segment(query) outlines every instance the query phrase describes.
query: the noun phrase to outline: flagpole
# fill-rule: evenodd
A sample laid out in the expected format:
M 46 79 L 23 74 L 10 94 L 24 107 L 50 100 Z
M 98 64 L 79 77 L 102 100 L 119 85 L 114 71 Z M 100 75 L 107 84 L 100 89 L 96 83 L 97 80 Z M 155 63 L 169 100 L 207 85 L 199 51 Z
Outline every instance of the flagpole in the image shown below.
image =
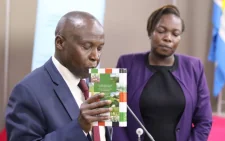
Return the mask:
M 9 34 L 10 18 L 10 0 L 6 0 L 6 7 L 5 22 L 5 41 L 4 56 L 4 73 L 3 88 L 3 111 L 5 111 L 6 101 L 7 103 L 8 87 L 8 71 L 9 55 Z
M 217 114 L 218 116 L 222 116 L 223 114 L 222 109 L 222 105 L 225 104 L 225 100 L 224 102 L 222 95 L 222 91 L 221 91 L 218 96 L 217 107 Z
M 222 93 L 220 92 L 218 96 L 217 107 L 217 113 L 219 117 L 221 115 L 222 105 Z

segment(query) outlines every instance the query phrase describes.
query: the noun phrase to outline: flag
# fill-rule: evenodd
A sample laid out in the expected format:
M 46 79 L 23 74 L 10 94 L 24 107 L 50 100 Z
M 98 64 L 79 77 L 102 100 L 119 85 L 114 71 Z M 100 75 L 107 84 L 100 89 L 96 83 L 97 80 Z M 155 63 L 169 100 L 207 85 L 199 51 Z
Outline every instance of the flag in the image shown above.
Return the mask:
M 213 92 L 214 96 L 218 96 L 218 95 L 222 90 L 224 86 L 225 82 L 225 9 L 225 0 L 214 0 L 213 3 L 213 7 L 212 22 L 213 26 L 212 33 L 212 39 L 211 46 L 209 51 L 208 60 L 215 63 L 214 82 Z

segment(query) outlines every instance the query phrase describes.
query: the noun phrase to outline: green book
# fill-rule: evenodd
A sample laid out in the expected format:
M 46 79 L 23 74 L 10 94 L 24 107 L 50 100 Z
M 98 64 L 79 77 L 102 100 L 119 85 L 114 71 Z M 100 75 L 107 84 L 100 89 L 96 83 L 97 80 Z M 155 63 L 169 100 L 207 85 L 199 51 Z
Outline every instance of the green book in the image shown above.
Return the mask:
M 90 96 L 95 94 L 104 93 L 105 95 L 103 99 L 101 100 L 110 100 L 113 102 L 107 107 L 111 107 L 113 109 L 110 113 L 106 113 L 103 115 L 108 115 L 111 117 L 110 120 L 107 120 L 99 122 L 95 122 L 94 121 L 93 126 L 111 126 L 126 127 L 127 125 L 127 69 L 119 68 L 100 68 L 96 69 L 89 69 L 89 94 Z

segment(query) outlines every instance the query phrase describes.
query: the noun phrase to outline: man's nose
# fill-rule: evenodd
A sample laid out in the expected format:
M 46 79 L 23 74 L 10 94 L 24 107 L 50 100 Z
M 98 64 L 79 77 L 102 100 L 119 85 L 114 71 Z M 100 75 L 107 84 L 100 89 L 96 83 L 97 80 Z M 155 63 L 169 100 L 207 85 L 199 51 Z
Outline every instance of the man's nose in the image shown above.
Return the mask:
M 93 61 L 98 61 L 100 57 L 100 52 L 96 49 L 92 49 L 90 56 L 90 59 Z

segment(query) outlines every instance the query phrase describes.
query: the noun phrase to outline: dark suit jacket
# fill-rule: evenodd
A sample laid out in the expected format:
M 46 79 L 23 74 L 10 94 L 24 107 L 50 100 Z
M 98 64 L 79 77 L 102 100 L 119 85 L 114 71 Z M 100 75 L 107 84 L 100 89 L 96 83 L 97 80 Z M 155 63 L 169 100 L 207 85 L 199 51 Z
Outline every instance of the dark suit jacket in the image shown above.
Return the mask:
M 8 140 L 11 141 L 64 141 L 88 141 L 88 140 L 80 126 L 77 121 L 78 116 L 80 111 L 77 104 L 68 87 L 64 80 L 54 65 L 50 58 L 49 61 L 45 63 L 45 65 L 33 71 L 20 82 L 16 85 L 12 92 L 7 106 L 6 113 L 6 125 Z M 106 130 L 106 137 L 107 141 L 110 141 L 110 137 L 109 132 L 107 127 Z
M 175 133 L 177 141 L 207 141 L 208 136 L 211 129 L 212 121 L 212 113 L 210 101 L 210 95 L 207 84 L 206 78 L 204 72 L 203 66 L 199 59 L 193 57 L 182 55 L 178 55 L 178 68 L 170 73 L 172 74 L 180 85 L 184 93 L 185 99 L 185 108 L 183 113 L 177 125 Z M 128 85 L 127 92 L 128 104 L 143 124 L 143 121 L 139 106 L 139 102 L 140 96 L 145 85 L 153 74 L 148 68 L 146 62 L 149 52 L 144 53 L 130 54 L 121 56 L 118 61 L 117 67 L 122 68 L 128 68 Z M 113 141 L 137 141 L 136 129 L 141 127 L 140 126 L 132 115 L 128 111 L 128 116 L 127 118 L 128 122 L 126 128 L 117 127 L 113 128 Z M 196 126 L 192 127 L 192 123 Z

